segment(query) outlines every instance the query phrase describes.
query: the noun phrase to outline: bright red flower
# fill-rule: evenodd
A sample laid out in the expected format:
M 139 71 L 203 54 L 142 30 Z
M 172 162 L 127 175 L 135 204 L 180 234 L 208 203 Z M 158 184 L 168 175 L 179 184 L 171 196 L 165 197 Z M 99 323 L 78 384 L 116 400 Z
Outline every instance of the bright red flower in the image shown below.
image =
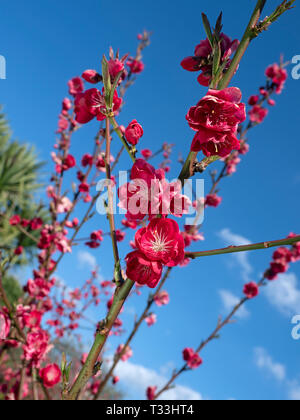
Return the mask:
M 276 87 L 276 93 L 279 94 L 281 93 L 288 76 L 288 74 L 286 70 L 281 67 L 277 64 L 273 64 L 266 69 L 266 76 L 271 79 L 274 84 Z
M 183 357 L 184 361 L 186 361 L 190 369 L 196 369 L 203 364 L 203 361 L 199 355 L 191 348 L 186 348 L 183 352 Z
M 39 365 L 51 348 L 49 344 L 49 335 L 45 331 L 40 329 L 36 331 L 30 332 L 27 336 L 26 344 L 23 347 L 25 360 L 30 361 L 30 363 L 36 367 L 39 367 Z
M 202 151 L 207 157 L 217 155 L 222 157 L 226 157 L 234 150 L 239 150 L 240 146 L 240 143 L 235 134 L 228 132 L 218 132 L 209 130 L 204 128 L 200 128 L 194 138 L 191 147 L 191 152 L 197 152 Z
M 31 328 L 29 329 L 39 328 L 41 323 L 42 318 L 42 314 L 41 312 L 36 310 L 32 310 L 31 312 L 24 313 L 23 318 L 24 322 L 26 327 Z
M 135 241 L 139 250 L 150 260 L 159 262 L 170 267 L 178 266 L 183 261 L 185 253 L 184 250 L 185 246 L 183 237 L 180 233 L 178 224 L 174 220 L 168 219 L 155 219 L 150 222 L 147 228 L 140 229 L 136 234 Z
M 141 285 L 146 285 L 151 288 L 155 288 L 161 279 L 163 268 L 162 263 L 148 260 L 141 252 L 135 251 L 127 255 L 126 259 L 127 265 L 127 269 L 126 273 L 127 277 Z
M 81 78 L 79 77 L 75 77 L 68 82 L 69 90 L 70 95 L 75 96 L 78 94 L 83 92 L 84 88 L 84 84 Z
M 258 105 L 256 105 L 249 111 L 249 115 L 251 122 L 260 124 L 261 123 L 262 123 L 268 114 L 269 110 Z
M 74 157 L 73 156 L 69 154 L 69 156 L 68 154 L 64 160 L 63 165 L 63 170 L 68 170 L 76 166 L 76 161 Z
M 19 225 L 21 221 L 21 219 L 19 215 L 15 215 L 11 217 L 9 221 L 10 225 L 13 226 Z
M 82 158 L 82 159 L 81 163 L 83 167 L 92 166 L 93 164 L 93 156 L 89 154 L 85 154 Z
M 102 121 L 107 117 L 105 116 L 106 108 L 105 99 L 102 93 L 98 89 L 94 88 L 86 91 L 77 95 L 75 101 L 75 107 L 76 121 L 81 124 L 87 123 L 96 117 L 98 121 Z M 122 103 L 122 99 L 118 95 L 117 91 L 115 89 L 113 100 L 113 109 L 115 112 L 118 111 Z
M 133 120 L 129 125 L 126 130 L 125 132 L 125 136 L 128 142 L 129 143 L 134 146 L 137 145 L 140 139 L 143 135 L 144 134 L 142 126 L 136 121 L 138 120 Z
M 24 248 L 22 246 L 18 246 L 14 251 L 14 254 L 17 256 L 19 256 L 23 254 Z
M 142 156 L 146 159 L 147 159 L 151 158 L 153 154 L 151 150 L 149 149 L 145 149 L 141 151 Z
M 254 96 L 254 95 L 250 97 L 248 103 L 251 106 L 253 106 L 257 104 L 259 100 L 259 96 L 257 95 Z
M 34 218 L 30 223 L 31 230 L 37 230 L 41 229 L 41 228 L 43 225 L 43 220 L 40 218 Z
M 221 204 L 222 200 L 222 198 L 217 196 L 216 194 L 210 194 L 209 196 L 208 194 L 205 200 L 205 204 L 206 206 L 217 207 Z
M 120 381 L 120 378 L 117 376 L 113 377 L 113 382 L 112 380 L 114 386 L 115 385 Z
M 155 387 L 148 387 L 146 392 L 147 398 L 149 401 L 153 401 L 155 398 L 157 390 L 157 387 L 153 386 Z
M 130 57 L 127 62 L 126 64 L 130 69 L 131 72 L 135 74 L 141 73 L 144 69 L 145 67 L 142 61 L 139 61 L 131 57 Z
M 96 84 L 102 81 L 102 78 L 100 74 L 95 70 L 87 70 L 82 74 L 82 78 L 89 83 L 94 84 Z
M 40 370 L 39 374 L 43 382 L 43 385 L 47 388 L 52 388 L 59 383 L 60 383 L 62 374 L 60 368 L 55 364 L 51 364 L 53 365 L 49 365 L 44 368 Z
M 241 103 L 242 95 L 240 89 L 233 87 L 219 91 L 215 90 L 209 90 L 206 96 L 200 100 L 198 104 L 190 109 L 186 118 L 191 128 L 196 131 L 202 128 L 216 132 L 222 133 L 227 132 L 236 133 L 238 124 L 244 122 L 246 118 L 245 105 Z
M 117 59 L 111 59 L 108 63 L 109 72 L 112 78 L 114 79 L 119 73 L 123 71 L 125 67 L 123 62 L 121 60 Z
M 243 292 L 246 296 L 248 299 L 252 299 L 258 296 L 259 294 L 259 289 L 258 285 L 254 282 L 250 282 L 244 286 Z

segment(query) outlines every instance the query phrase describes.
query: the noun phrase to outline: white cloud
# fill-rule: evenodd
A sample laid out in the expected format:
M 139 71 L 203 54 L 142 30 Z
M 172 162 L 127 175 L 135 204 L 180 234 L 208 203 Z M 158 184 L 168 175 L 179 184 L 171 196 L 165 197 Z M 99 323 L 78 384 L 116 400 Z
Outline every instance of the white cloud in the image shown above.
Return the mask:
M 286 370 L 285 366 L 279 363 L 275 362 L 272 358 L 264 348 L 259 347 L 254 349 L 255 357 L 255 363 L 257 367 L 265 371 L 280 382 L 284 381 L 286 378 Z
M 298 382 L 296 381 L 292 383 L 290 383 L 289 398 L 291 400 L 296 401 L 300 401 L 300 386 Z
M 300 289 L 298 289 L 298 281 L 296 275 L 292 273 L 280 275 L 278 279 L 271 284 L 270 287 L 265 288 L 264 292 L 271 304 L 277 308 L 281 313 L 287 316 L 292 316 L 300 314 Z
M 88 267 L 92 270 L 94 270 L 97 266 L 97 261 L 95 257 L 90 253 L 86 251 L 79 251 L 77 254 L 79 265 L 80 268 Z
M 145 399 L 146 389 L 150 386 L 158 386 L 159 388 L 165 385 L 168 379 L 162 374 L 141 365 L 134 364 L 130 362 L 119 363 L 116 369 L 116 373 L 124 384 L 126 384 L 126 388 L 135 393 L 137 399 Z M 162 396 L 162 399 L 173 400 L 202 400 L 201 394 L 188 387 L 178 385 L 177 387 L 168 391 Z
M 224 309 L 227 313 L 233 309 L 240 301 L 240 299 L 229 291 L 225 290 L 220 290 L 219 293 L 220 297 L 221 297 Z M 248 318 L 250 314 L 248 310 L 247 310 L 245 306 L 243 306 L 237 311 L 236 316 L 238 318 L 243 319 Z
M 253 269 L 248 259 L 248 253 L 244 252 L 245 253 L 241 253 L 233 254 L 232 256 L 240 267 L 242 271 L 242 278 L 245 283 L 252 281 L 251 276 Z M 235 234 L 228 229 L 223 229 L 218 235 L 224 242 L 227 245 L 239 246 L 251 244 L 250 240 L 240 235 Z

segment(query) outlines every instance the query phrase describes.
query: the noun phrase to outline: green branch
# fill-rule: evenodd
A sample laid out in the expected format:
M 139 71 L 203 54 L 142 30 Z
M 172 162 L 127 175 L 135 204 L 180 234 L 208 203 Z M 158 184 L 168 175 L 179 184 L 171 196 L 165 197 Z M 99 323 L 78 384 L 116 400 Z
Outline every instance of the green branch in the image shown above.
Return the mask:
M 296 236 L 296 237 L 285 239 L 274 241 L 265 242 L 254 244 L 247 245 L 243 246 L 231 246 L 226 248 L 207 251 L 195 252 L 188 252 L 185 254 L 187 258 L 195 259 L 197 258 L 209 256 L 228 254 L 250 251 L 265 249 L 270 249 L 268 248 L 276 247 L 292 245 L 296 243 L 300 242 L 300 236 Z

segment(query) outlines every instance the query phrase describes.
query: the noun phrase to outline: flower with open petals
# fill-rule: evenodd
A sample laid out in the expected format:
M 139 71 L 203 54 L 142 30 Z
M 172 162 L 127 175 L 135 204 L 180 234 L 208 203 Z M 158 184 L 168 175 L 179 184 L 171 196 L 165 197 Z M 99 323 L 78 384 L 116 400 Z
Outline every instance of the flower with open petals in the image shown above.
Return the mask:
M 186 361 L 189 368 L 192 369 L 196 369 L 200 366 L 202 365 L 203 361 L 199 355 L 191 348 L 187 348 L 183 351 L 183 355 L 184 361 Z
M 151 261 L 159 262 L 169 267 L 173 267 L 179 265 L 183 261 L 185 253 L 184 250 L 185 249 L 184 240 L 180 233 L 178 224 L 174 220 L 168 219 L 153 219 L 150 223 L 147 228 L 140 229 L 136 234 L 135 241 L 139 250 Z
M 51 364 L 40 370 L 39 374 L 42 380 L 43 384 L 46 388 L 52 388 L 56 385 L 61 381 L 61 376 L 62 376 L 60 368 L 55 364 Z
M 161 279 L 163 267 L 161 263 L 155 261 L 151 261 L 144 255 L 140 251 L 135 251 L 127 255 L 126 259 L 127 265 L 127 269 L 126 274 L 129 279 L 141 285 L 146 285 L 151 288 L 155 288 Z

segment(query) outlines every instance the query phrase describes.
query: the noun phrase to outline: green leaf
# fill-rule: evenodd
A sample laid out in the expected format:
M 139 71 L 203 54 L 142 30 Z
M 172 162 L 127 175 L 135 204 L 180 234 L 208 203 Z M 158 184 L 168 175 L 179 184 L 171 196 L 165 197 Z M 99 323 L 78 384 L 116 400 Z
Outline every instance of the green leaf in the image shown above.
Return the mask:
M 104 54 L 102 61 L 102 71 L 103 81 L 105 93 L 105 99 L 107 106 L 109 106 L 111 89 L 112 89 L 111 82 L 110 74 L 109 71 L 108 62 Z
M 121 72 L 119 72 L 114 81 L 112 88 L 111 87 L 110 99 L 109 104 L 110 102 L 110 108 L 112 108 L 113 104 L 113 100 L 115 91 L 117 88 L 119 82 L 122 76 L 123 72 L 122 70 Z
M 207 17 L 203 12 L 202 14 L 202 18 L 205 31 L 208 39 L 210 43 L 212 48 L 214 47 L 214 42 L 211 27 L 210 23 Z

